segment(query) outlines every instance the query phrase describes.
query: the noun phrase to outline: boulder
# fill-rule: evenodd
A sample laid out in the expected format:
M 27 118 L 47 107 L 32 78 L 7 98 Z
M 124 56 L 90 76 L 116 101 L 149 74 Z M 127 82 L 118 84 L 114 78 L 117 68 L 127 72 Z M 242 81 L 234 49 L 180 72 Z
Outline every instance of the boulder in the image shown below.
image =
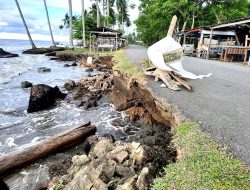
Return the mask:
M 72 80 L 67 80 L 65 84 L 64 83 L 64 88 L 67 90 L 72 90 L 77 86 L 75 82 Z
M 64 189 L 65 190 L 91 190 L 89 189 L 96 190 L 108 190 L 108 188 L 106 184 L 102 182 L 103 181 L 99 179 L 100 173 L 98 170 L 88 166 L 86 166 L 78 172 L 77 173 L 74 177 L 74 178 L 69 184 L 68 183 Z
M 85 71 L 86 72 L 93 72 L 93 68 L 89 67 L 90 68 L 86 68 Z
M 64 67 L 70 67 L 70 65 L 68 64 L 64 64 Z
M 85 103 L 84 106 L 85 111 L 86 110 L 90 108 L 98 106 L 97 105 L 97 101 L 95 100 L 90 100 L 90 101 Z
M 133 176 L 127 179 L 122 185 L 118 185 L 116 189 L 117 190 L 137 190 L 136 186 L 136 182 L 137 176 L 136 174 L 135 176 Z
M 18 54 L 14 54 L 4 51 L 1 47 L 0 50 L 0 58 L 6 58 L 19 57 L 19 55 Z
M 114 176 L 117 163 L 114 161 L 109 159 L 104 161 L 97 167 L 98 172 L 99 171 L 100 171 L 100 175 L 99 178 L 105 183 L 109 183 L 107 182 L 111 181 L 112 177 Z
M 90 160 L 87 155 L 75 155 L 77 156 L 73 156 L 72 161 L 73 164 L 77 166 L 81 166 L 86 165 L 89 161 L 90 163 Z
M 51 60 L 59 60 L 59 58 L 55 57 L 51 58 L 49 59 Z
M 77 63 L 74 62 L 74 64 L 73 62 L 71 66 L 78 66 Z
M 114 151 L 114 157 L 115 161 L 116 161 L 121 164 L 122 162 L 123 164 L 123 161 L 129 157 L 129 155 L 127 151 L 124 150 L 116 153 Z
M 148 183 L 147 178 L 149 174 L 149 168 L 145 167 L 144 167 L 141 172 L 139 176 L 138 177 L 138 181 L 137 179 L 136 185 L 138 189 L 139 190 L 145 190 L 145 184 L 149 184 L 149 181 Z
M 33 84 L 27 81 L 25 81 L 21 83 L 21 88 L 28 88 L 33 86 Z
M 115 139 L 113 135 L 109 134 L 104 134 L 102 137 L 109 139 L 113 144 L 115 141 Z
M 102 139 L 96 143 L 93 149 L 92 154 L 94 154 L 95 157 L 100 157 L 105 156 L 105 154 L 113 150 L 114 146 L 114 144 L 108 139 L 104 138 Z
M 51 72 L 51 69 L 47 67 L 41 67 L 37 69 L 38 73 L 40 73 Z
M 49 52 L 51 53 L 46 53 L 45 56 L 56 56 L 56 52 Z
M 55 104 L 57 98 L 58 99 L 63 99 L 65 98 L 67 94 L 61 92 L 59 88 L 57 86 L 55 87 L 54 88 L 47 85 L 41 84 L 37 84 L 39 85 L 34 85 L 31 89 L 30 97 L 29 101 L 29 105 L 27 111 L 29 113 L 30 113 L 42 110 L 49 108 Z
M 127 178 L 135 175 L 136 174 L 133 167 L 125 167 L 122 165 L 117 165 L 115 169 L 115 175 L 123 178 L 125 177 Z

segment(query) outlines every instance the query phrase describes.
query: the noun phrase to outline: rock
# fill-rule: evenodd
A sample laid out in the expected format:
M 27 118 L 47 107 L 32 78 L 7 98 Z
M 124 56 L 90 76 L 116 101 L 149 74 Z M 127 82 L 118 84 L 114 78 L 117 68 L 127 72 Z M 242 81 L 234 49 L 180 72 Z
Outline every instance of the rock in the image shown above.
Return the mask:
M 49 52 L 51 53 L 46 53 L 45 56 L 56 56 L 56 52 Z
M 108 139 L 104 138 L 102 139 L 96 143 L 94 147 L 92 152 L 94 155 L 94 156 L 98 157 L 105 156 L 105 154 L 113 150 L 114 146 L 112 142 Z
M 97 105 L 97 101 L 95 100 L 90 100 L 90 101 L 84 104 L 84 109 L 86 110 L 90 108 L 98 106 Z
M 77 85 L 76 84 L 73 80 L 67 80 L 65 84 L 64 83 L 64 88 L 69 91 L 74 89 Z
M 44 54 L 52 52 L 59 51 L 67 50 L 69 48 L 61 47 L 50 47 L 48 48 L 38 48 L 30 49 L 23 51 L 23 54 Z
M 64 67 L 70 67 L 70 65 L 68 64 L 64 64 Z
M 122 120 L 118 118 L 113 120 L 112 120 L 111 124 L 114 126 L 118 127 L 119 126 L 123 127 L 124 126 L 126 125 L 126 122 L 120 121 Z
M 137 175 L 134 176 L 129 178 L 121 185 L 118 185 L 116 189 L 117 190 L 137 190 L 136 185 L 136 181 Z
M 0 178 L 0 189 L 3 190 L 9 190 L 9 188 L 5 182 Z
M 90 68 L 86 68 L 85 71 L 86 72 L 93 72 L 93 68 L 89 67 Z
M 51 58 L 49 59 L 51 60 L 59 60 L 59 58 L 55 57 Z
M 115 169 L 115 175 L 118 176 L 122 178 L 126 177 L 127 178 L 135 175 L 136 174 L 133 168 L 134 167 L 125 167 L 122 165 L 117 165 Z
M 113 135 L 109 134 L 104 134 L 102 137 L 109 139 L 113 144 L 115 141 L 115 139 Z
M 108 190 L 108 188 L 106 184 L 102 182 L 103 181 L 99 179 L 100 173 L 101 172 L 96 169 L 88 166 L 86 166 L 78 172 L 76 174 L 74 177 L 74 178 L 69 184 L 68 183 L 64 189 L 65 190 L 104 190 Z
M 119 151 L 121 152 L 114 153 L 114 157 L 115 161 L 121 164 L 122 162 L 123 164 L 123 161 L 129 157 L 129 156 L 128 152 L 124 150 L 125 151 Z
M 51 69 L 47 67 L 41 67 L 37 69 L 38 73 L 40 73 L 51 72 Z
M 133 163 L 136 165 L 142 165 L 145 160 L 146 160 L 146 156 L 145 151 L 143 148 L 143 147 L 140 143 L 132 142 L 131 147 L 132 151 L 131 156 L 133 160 Z
M 111 181 L 112 177 L 114 176 L 117 163 L 114 161 L 109 159 L 101 163 L 101 165 L 97 167 L 97 170 L 100 171 L 100 175 L 99 178 L 105 183 L 109 183 L 107 182 Z
M 0 58 L 6 58 L 19 57 L 19 55 L 18 54 L 14 54 L 4 51 L 1 47 L 0 50 Z
M 21 88 L 28 88 L 33 86 L 33 84 L 27 81 L 25 81 L 21 83 Z
M 62 93 L 58 87 L 57 86 L 53 88 L 47 85 L 41 84 L 37 84 L 39 85 L 34 85 L 31 89 L 30 97 L 29 101 L 29 105 L 27 111 L 29 113 L 38 111 L 43 110 L 49 108 L 55 104 L 56 99 L 63 99 L 65 98 L 67 94 Z
M 145 167 L 144 167 L 141 172 L 139 176 L 138 177 L 138 181 L 137 179 L 136 185 L 138 189 L 139 190 L 145 190 L 145 184 L 148 184 L 147 179 L 148 174 L 149 176 L 149 168 Z
M 77 63 L 74 62 L 74 64 L 73 62 L 71 66 L 78 66 Z
M 86 165 L 89 161 L 90 163 L 90 158 L 89 160 L 88 156 L 84 155 L 75 155 L 77 156 L 73 156 L 72 161 L 73 164 L 77 166 L 81 166 Z
M 166 88 L 167 87 L 166 84 L 161 84 L 160 87 L 162 88 Z

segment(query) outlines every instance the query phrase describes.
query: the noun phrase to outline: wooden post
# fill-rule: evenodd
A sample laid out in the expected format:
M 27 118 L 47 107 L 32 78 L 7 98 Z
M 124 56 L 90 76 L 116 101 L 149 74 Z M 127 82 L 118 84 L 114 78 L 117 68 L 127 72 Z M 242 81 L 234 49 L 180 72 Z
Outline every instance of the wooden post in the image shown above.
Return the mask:
M 172 18 L 172 20 L 169 27 L 168 31 L 167 36 L 171 36 L 172 37 L 176 24 L 177 20 L 177 16 L 175 14 Z
M 115 41 L 116 48 L 116 52 L 118 48 L 117 45 L 117 33 L 116 36 L 116 43 Z
M 209 43 L 206 57 L 207 61 L 209 58 L 209 53 L 212 39 L 213 31 L 213 29 L 211 29 Z

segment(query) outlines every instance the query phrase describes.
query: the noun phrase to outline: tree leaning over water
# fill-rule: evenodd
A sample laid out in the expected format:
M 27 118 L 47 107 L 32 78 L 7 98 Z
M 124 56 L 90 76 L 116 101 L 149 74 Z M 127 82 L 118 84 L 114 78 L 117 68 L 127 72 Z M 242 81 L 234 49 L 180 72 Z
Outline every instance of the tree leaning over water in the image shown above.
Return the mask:
M 32 49 L 36 49 L 36 47 L 32 39 L 26 23 L 20 7 L 18 1 L 19 0 L 15 0 L 17 7 L 19 11 L 19 13 L 23 22 L 24 26 L 26 30 L 26 32 L 27 34 L 32 47 Z
M 53 46 L 55 47 L 56 45 L 54 40 L 52 31 L 50 21 L 47 7 L 46 0 L 42 0 L 44 1 L 44 4 L 46 12 L 47 19 L 50 33 L 51 38 Z

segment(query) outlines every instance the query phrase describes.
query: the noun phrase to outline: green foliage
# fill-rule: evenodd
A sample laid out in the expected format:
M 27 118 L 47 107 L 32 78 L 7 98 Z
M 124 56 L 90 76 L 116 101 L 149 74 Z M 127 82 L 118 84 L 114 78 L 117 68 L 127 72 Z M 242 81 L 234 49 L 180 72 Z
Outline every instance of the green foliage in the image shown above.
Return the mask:
M 149 45 L 157 41 L 166 35 L 167 31 L 173 15 L 177 15 L 178 19 L 177 30 L 187 29 L 188 28 L 202 26 L 207 25 L 211 25 L 230 20 L 246 17 L 250 15 L 250 1 L 246 0 L 178 0 L 180 1 L 172 0 L 167 1 L 163 0 L 141 0 L 140 13 L 139 18 L 135 21 L 139 35 L 144 42 Z M 186 27 L 183 27 L 185 22 L 187 22 Z
M 240 161 L 226 154 L 219 145 L 211 140 L 209 136 L 202 132 L 201 132 L 196 123 L 182 123 L 176 130 L 176 137 L 173 141 L 176 147 L 179 147 L 180 151 L 180 160 L 176 163 L 168 165 L 164 170 L 165 176 L 162 178 L 157 178 L 153 188 L 155 190 L 167 190 L 178 189 L 193 190 L 208 189 L 206 190 L 214 189 L 219 190 L 223 189 L 228 190 L 243 190 L 250 189 L 250 168 L 245 165 Z

